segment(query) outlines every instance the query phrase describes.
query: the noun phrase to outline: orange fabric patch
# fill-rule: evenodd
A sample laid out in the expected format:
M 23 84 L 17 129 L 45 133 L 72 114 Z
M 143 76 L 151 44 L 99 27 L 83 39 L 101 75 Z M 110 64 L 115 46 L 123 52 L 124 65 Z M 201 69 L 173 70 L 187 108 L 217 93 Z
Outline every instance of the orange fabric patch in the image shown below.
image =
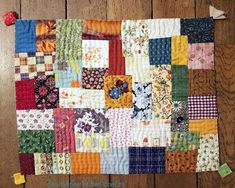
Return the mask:
M 85 152 L 79 152 L 77 153 L 71 153 L 71 160 L 72 174 L 100 174 L 100 153 L 94 152 L 87 153 Z
M 189 132 L 198 132 L 202 135 L 211 134 L 216 134 L 218 133 L 217 126 L 217 119 L 210 119 L 206 120 L 189 120 Z

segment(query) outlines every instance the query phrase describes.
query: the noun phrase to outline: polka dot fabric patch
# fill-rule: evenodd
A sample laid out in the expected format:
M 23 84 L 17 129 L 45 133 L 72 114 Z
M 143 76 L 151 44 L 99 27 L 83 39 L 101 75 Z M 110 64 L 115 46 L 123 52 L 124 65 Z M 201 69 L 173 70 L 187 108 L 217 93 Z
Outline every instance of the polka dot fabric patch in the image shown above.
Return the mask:
M 214 50 L 214 23 L 212 18 L 168 18 L 166 19 L 127 20 L 120 21 L 71 19 L 39 20 L 17 20 L 15 24 L 15 77 L 17 134 L 19 146 L 19 158 L 21 173 L 25 175 L 66 174 L 143 174 L 217 171 L 219 167 L 219 158 L 217 94 L 215 85 Z

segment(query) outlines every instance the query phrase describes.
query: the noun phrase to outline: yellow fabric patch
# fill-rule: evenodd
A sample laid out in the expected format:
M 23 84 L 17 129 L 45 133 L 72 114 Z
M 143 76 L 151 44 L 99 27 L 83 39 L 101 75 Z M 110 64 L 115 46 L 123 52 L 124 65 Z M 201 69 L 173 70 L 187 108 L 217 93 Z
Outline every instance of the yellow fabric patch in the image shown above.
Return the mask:
M 172 64 L 175 65 L 187 65 L 188 63 L 188 37 L 186 36 L 172 36 L 171 42 L 172 54 L 171 53 L 172 59 Z
M 21 175 L 21 173 L 17 173 L 13 174 L 15 184 L 18 185 L 22 184 L 26 182 L 25 177 L 24 175 Z
M 217 119 L 210 119 L 206 120 L 189 120 L 189 132 L 198 132 L 202 135 L 211 134 L 216 134 L 218 133 L 217 126 Z

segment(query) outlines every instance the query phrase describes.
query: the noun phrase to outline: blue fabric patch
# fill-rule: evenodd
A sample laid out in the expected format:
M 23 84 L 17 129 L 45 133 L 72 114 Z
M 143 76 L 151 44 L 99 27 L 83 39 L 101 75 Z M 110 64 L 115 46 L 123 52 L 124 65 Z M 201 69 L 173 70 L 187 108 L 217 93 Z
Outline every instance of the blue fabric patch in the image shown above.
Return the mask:
M 129 147 L 129 173 L 132 174 L 136 174 L 155 173 L 165 173 L 165 147 Z
M 16 20 L 15 25 L 15 49 L 16 53 L 25 52 L 36 52 L 36 20 Z
M 160 38 L 158 39 L 150 39 L 149 41 L 149 45 L 150 65 L 158 65 L 167 64 L 171 64 L 171 38 Z

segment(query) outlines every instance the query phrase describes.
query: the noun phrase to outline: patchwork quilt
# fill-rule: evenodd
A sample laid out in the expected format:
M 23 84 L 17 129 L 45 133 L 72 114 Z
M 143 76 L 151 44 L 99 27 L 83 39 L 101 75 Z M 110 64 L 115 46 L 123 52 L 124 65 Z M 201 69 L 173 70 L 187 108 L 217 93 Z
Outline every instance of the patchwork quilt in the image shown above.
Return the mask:
M 22 174 L 121 174 L 171 173 L 186 172 L 217 171 L 219 166 L 219 153 L 215 80 L 214 57 L 214 27 L 213 18 L 202 18 L 132 20 L 114 21 L 67 19 L 49 20 L 17 20 L 15 24 L 15 73 L 16 107 L 19 149 L 19 160 Z

